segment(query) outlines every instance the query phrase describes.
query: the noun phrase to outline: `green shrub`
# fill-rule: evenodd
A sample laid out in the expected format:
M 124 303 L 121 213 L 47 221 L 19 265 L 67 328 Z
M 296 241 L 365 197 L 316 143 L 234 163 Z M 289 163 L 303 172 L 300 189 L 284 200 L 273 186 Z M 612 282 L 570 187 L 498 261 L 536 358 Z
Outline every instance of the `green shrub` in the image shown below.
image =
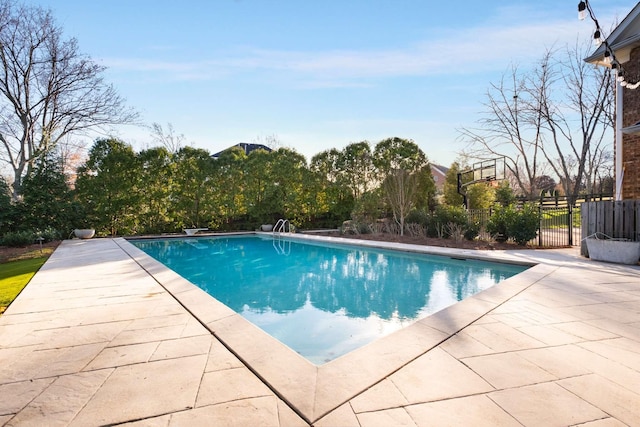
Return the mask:
M 507 230 L 507 224 L 512 221 L 511 219 L 515 213 L 515 207 L 511 204 L 506 206 L 497 206 L 488 221 L 486 226 L 486 230 L 497 242 L 506 241 L 509 237 Z
M 496 241 L 505 241 L 511 238 L 519 245 L 525 245 L 530 240 L 536 237 L 540 222 L 540 217 L 536 206 L 530 204 L 526 204 L 518 209 L 514 204 L 502 207 L 498 206 L 489 220 L 486 229 Z
M 451 237 L 450 230 L 452 230 L 451 225 L 457 225 L 466 228 L 468 221 L 468 216 L 466 210 L 460 206 L 453 206 L 439 205 L 432 215 L 428 223 L 427 232 L 430 237 L 440 237 L 447 238 Z
M 512 189 L 507 181 L 502 181 L 495 191 L 495 201 L 502 206 L 508 206 L 516 201 L 516 197 Z
M 35 242 L 35 237 L 32 231 L 18 231 L 16 232 L 11 232 L 5 233 L 1 240 L 1 244 L 5 246 L 14 247 L 25 247 Z
M 521 209 L 517 210 L 510 220 L 507 225 L 507 235 L 512 238 L 513 238 L 516 243 L 523 246 L 527 244 L 527 242 L 536 237 L 540 222 L 540 217 L 539 212 L 536 206 L 529 204 L 524 204 Z
M 405 224 L 418 224 L 426 228 L 427 228 L 431 217 L 428 211 L 422 210 L 412 210 L 405 220 Z
M 36 239 L 37 237 L 41 237 L 43 238 L 43 242 L 49 242 L 59 240 L 63 239 L 62 238 L 62 233 L 58 230 L 57 230 L 52 227 L 48 227 L 41 231 L 36 231 L 35 236 L 36 234 Z
M 364 222 L 362 222 L 357 224 L 358 232 L 360 234 L 369 234 L 372 232 L 369 224 Z
M 464 238 L 467 240 L 471 241 L 475 239 L 479 235 L 481 226 L 479 221 L 476 221 L 468 220 L 465 227 L 464 234 Z

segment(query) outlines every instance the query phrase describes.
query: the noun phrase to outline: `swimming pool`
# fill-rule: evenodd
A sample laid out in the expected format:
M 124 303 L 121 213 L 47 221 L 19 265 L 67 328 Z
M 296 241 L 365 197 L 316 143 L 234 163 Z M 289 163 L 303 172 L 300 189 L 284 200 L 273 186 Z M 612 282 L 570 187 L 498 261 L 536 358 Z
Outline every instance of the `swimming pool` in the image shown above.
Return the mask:
M 259 236 L 226 236 L 218 237 L 147 240 L 131 240 L 133 244 L 205 291 L 315 364 L 322 364 L 414 322 L 525 270 L 524 266 L 460 259 L 339 244 L 332 244 Z

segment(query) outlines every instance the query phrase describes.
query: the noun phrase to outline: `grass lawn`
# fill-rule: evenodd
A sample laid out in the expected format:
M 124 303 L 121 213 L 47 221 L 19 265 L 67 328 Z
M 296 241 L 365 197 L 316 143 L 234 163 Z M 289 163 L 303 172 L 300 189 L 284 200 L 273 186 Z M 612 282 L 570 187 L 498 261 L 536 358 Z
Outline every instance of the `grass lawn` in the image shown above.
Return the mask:
M 42 250 L 31 250 L 23 251 L 19 254 L 14 254 L 8 261 L 0 262 L 0 314 L 4 311 L 9 304 L 13 301 L 48 258 L 55 247 Z

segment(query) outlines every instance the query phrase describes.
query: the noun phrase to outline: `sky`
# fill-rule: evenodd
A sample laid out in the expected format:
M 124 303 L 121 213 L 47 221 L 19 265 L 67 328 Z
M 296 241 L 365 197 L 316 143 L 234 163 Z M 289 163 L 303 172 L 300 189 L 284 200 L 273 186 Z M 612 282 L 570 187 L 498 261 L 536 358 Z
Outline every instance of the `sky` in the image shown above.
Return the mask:
M 547 49 L 591 38 L 595 27 L 590 20 L 577 20 L 577 0 L 456 1 L 406 0 L 183 0 L 23 0 L 50 10 L 67 37 L 77 38 L 81 52 L 107 68 L 104 77 L 139 115 L 143 124 L 157 123 L 184 136 L 187 144 L 215 153 L 240 142 L 263 142 L 275 138 L 281 146 L 294 149 L 308 158 L 331 148 L 341 149 L 350 143 L 368 140 L 373 148 L 378 141 L 395 136 L 414 140 L 434 164 L 451 165 L 464 145 L 459 139 L 461 127 L 474 127 L 480 117 L 488 88 L 516 64 L 521 69 L 531 68 Z M 608 29 L 627 15 L 637 2 L 625 0 L 595 0 L 589 1 L 603 29 Z M 139 150 L 154 145 L 149 129 L 141 126 L 120 126 L 111 133 Z

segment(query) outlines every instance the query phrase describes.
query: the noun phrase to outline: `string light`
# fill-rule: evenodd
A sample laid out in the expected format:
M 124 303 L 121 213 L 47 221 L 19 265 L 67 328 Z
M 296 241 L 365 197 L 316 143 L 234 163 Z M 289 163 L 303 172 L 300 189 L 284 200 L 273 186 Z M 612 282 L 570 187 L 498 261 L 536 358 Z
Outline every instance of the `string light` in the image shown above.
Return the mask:
M 616 59 L 614 51 L 609 44 L 605 36 L 603 38 L 603 33 L 590 5 L 588 0 L 581 0 L 578 5 L 578 19 L 583 20 L 587 18 L 587 13 L 593 21 L 596 27 L 593 37 L 595 46 L 599 46 L 603 43 L 605 48 L 603 62 L 611 67 L 611 69 L 616 71 L 616 81 L 620 83 L 620 85 L 629 89 L 635 89 L 640 86 L 640 81 L 634 83 L 630 83 L 625 79 L 626 75 L 621 63 Z
M 578 19 L 581 20 L 585 20 L 587 11 L 586 13 L 587 6 L 585 1 L 580 1 L 578 7 Z
M 601 45 L 602 41 L 601 37 L 601 33 L 598 28 L 594 33 L 594 44 L 599 47 Z

